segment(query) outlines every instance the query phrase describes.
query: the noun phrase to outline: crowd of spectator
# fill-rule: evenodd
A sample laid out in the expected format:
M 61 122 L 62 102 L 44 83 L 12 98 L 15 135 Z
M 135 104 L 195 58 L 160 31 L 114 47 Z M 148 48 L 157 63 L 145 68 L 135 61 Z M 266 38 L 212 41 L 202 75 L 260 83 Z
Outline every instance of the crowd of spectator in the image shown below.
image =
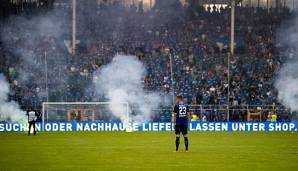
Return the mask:
M 30 35 L 25 36 L 13 33 L 23 28 L 31 28 L 26 25 L 18 25 L 17 21 L 3 18 L 1 24 L 4 28 L 9 22 L 16 22 L 8 29 L 7 37 L 14 41 L 0 42 L 0 72 L 4 72 L 11 84 L 12 92 L 11 99 L 18 101 L 23 107 L 30 106 L 40 107 L 42 101 L 103 101 L 102 97 L 95 94 L 92 85 L 92 72 L 110 61 L 116 53 L 135 55 L 146 65 L 147 73 L 144 82 L 146 90 L 159 92 L 170 95 L 173 91 L 175 95 L 181 94 L 191 105 L 211 105 L 224 106 L 229 105 L 232 110 L 230 120 L 245 121 L 247 117 L 235 109 L 244 108 L 248 105 L 252 106 L 271 105 L 277 106 L 279 120 L 290 120 L 288 114 L 280 104 L 277 98 L 277 93 L 274 87 L 274 79 L 281 65 L 286 61 L 292 58 L 295 50 L 282 46 L 275 36 L 282 22 L 292 17 L 294 12 L 286 8 L 274 8 L 268 9 L 248 7 L 236 7 L 235 36 L 236 43 L 235 55 L 229 54 L 230 20 L 230 8 L 210 6 L 206 9 L 202 7 L 192 7 L 173 4 L 167 8 L 162 8 L 157 5 L 148 11 L 144 11 L 141 6 L 124 7 L 120 4 L 102 4 L 98 5 L 82 4 L 78 6 L 77 33 L 80 42 L 75 55 L 69 53 L 65 41 L 61 44 L 58 40 L 71 35 L 71 9 L 67 6 L 58 6 L 47 9 L 49 14 L 54 11 L 56 18 L 62 18 L 70 20 L 63 24 L 64 31 L 59 37 L 43 35 L 37 38 L 32 45 L 39 45 L 38 47 L 32 46 L 26 40 Z M 203 114 L 211 121 L 222 121 L 227 120 L 226 112 L 217 111 L 210 108 L 209 112 Z M 153 120 L 169 120 L 171 113 L 158 111 L 154 116 Z M 19 53 L 34 57 L 30 64 L 18 56 Z M 33 14 L 26 10 L 25 16 L 30 19 L 39 14 L 38 7 Z M 230 56 L 230 73 L 228 68 L 228 56 Z M 230 74 L 230 83 L 227 82 Z M 173 81 L 171 75 L 171 69 L 173 74 Z M 17 54 L 14 49 L 19 49 Z M 24 78 L 24 73 L 28 73 Z M 228 88 L 230 92 L 228 98 Z

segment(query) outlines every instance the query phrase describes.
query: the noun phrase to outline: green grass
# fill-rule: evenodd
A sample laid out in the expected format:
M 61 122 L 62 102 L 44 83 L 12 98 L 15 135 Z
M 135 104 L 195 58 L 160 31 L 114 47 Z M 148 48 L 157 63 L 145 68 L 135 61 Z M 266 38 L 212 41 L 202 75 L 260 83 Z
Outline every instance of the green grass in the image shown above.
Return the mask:
M 188 153 L 184 153 L 184 144 L 182 139 L 179 152 L 174 152 L 174 132 L 135 132 L 131 133 L 121 132 L 76 132 L 74 133 L 40 133 L 36 136 L 27 137 L 25 133 L 0 133 L 0 170 L 89 170 L 118 170 L 122 171 L 127 170 L 148 170 L 152 171 L 159 170 L 178 170 L 182 171 L 195 170 L 269 170 L 298 170 L 298 133 L 198 133 L 189 133 L 190 149 Z

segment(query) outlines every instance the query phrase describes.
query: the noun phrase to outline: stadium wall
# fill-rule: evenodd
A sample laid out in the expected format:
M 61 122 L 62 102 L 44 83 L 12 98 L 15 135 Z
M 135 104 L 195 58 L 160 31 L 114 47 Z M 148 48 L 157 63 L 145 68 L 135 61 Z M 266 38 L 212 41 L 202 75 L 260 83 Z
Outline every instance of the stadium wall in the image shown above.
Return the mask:
M 50 132 L 58 132 L 81 131 L 126 131 L 130 132 L 135 131 L 152 132 L 150 131 L 161 132 L 165 132 L 174 131 L 174 127 L 173 123 L 169 122 L 160 122 L 138 123 L 129 123 L 127 124 L 119 122 L 47 122 L 43 123 L 36 123 L 37 131 Z M 193 122 L 189 124 L 189 131 L 194 132 L 257 132 L 298 132 L 298 122 Z M 10 123 L 0 123 L 0 132 L 19 132 L 28 131 L 28 124 Z

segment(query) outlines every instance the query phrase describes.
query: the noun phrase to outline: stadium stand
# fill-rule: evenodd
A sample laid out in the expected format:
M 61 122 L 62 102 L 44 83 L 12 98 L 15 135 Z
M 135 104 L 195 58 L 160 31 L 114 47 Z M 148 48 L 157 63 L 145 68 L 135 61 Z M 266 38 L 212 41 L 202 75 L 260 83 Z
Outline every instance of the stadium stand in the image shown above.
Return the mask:
M 290 19 L 294 12 L 286 8 L 272 8 L 236 7 L 236 53 L 231 60 L 230 97 L 227 97 L 228 86 L 227 73 L 227 55 L 229 55 L 229 36 L 230 30 L 228 9 L 222 8 L 206 9 L 202 7 L 193 8 L 180 5 L 173 5 L 169 8 L 164 9 L 157 5 L 149 11 L 145 11 L 140 7 L 131 6 L 125 7 L 118 3 L 108 4 L 103 3 L 95 7 L 89 3 L 80 5 L 79 10 L 88 7 L 88 11 L 77 18 L 79 23 L 77 33 L 81 42 L 78 48 L 78 52 L 74 57 L 64 48 L 55 37 L 45 36 L 36 40 L 39 47 L 32 46 L 24 41 L 28 35 L 24 34 L 20 37 L 14 37 L 13 32 L 17 32 L 29 26 L 22 23 L 10 28 L 6 35 L 12 35 L 10 46 L 0 42 L 0 71 L 6 75 L 11 85 L 13 92 L 9 98 L 18 101 L 23 108 L 30 106 L 40 108 L 42 102 L 48 100 L 44 93 L 45 85 L 44 76 L 43 70 L 20 64 L 22 60 L 10 48 L 20 49 L 19 53 L 32 53 L 35 60 L 36 66 L 43 66 L 45 52 L 47 53 L 48 80 L 49 101 L 104 101 L 103 97 L 96 96 L 91 87 L 92 81 L 92 72 L 110 61 L 114 55 L 118 53 L 135 55 L 146 64 L 148 74 L 145 79 L 145 88 L 149 91 L 159 91 L 169 95 L 174 90 L 176 94 L 182 94 L 191 105 L 227 105 L 229 100 L 232 111 L 230 121 L 246 121 L 247 113 L 244 106 L 278 105 L 277 111 L 278 121 L 291 121 L 291 115 L 279 102 L 273 85 L 274 79 L 284 61 L 292 58 L 294 49 L 280 46 L 275 36 L 282 21 Z M 0 28 L 5 28 L 4 25 L 9 25 L 11 13 L 29 18 L 41 14 L 44 10 L 57 10 L 55 17 L 72 18 L 67 6 L 57 6 L 53 9 L 53 4 L 41 6 L 35 2 L 22 8 L 18 5 L 2 4 L 4 8 L 11 9 L 2 11 L 1 16 Z M 204 113 L 208 121 L 226 121 L 226 113 L 212 109 Z M 171 121 L 171 113 L 167 110 L 154 111 L 153 121 Z M 36 70 L 34 75 L 26 77 L 25 84 L 18 79 L 19 72 L 31 71 Z M 174 82 L 171 81 L 169 57 L 173 58 L 173 66 Z M 71 29 L 71 20 L 62 27 Z M 203 114 L 198 112 L 199 118 L 202 118 Z M 89 17 L 90 12 L 96 14 Z M 62 56 L 60 61 L 55 60 Z

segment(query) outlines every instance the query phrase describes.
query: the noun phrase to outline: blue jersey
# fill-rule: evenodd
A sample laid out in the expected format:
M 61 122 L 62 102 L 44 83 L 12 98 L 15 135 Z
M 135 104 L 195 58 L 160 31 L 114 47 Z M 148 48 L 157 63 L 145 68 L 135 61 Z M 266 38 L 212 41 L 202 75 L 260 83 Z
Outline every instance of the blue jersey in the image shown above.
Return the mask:
M 174 113 L 176 113 L 176 125 L 186 125 L 188 124 L 188 120 L 189 106 L 186 104 L 176 104 L 174 108 Z

